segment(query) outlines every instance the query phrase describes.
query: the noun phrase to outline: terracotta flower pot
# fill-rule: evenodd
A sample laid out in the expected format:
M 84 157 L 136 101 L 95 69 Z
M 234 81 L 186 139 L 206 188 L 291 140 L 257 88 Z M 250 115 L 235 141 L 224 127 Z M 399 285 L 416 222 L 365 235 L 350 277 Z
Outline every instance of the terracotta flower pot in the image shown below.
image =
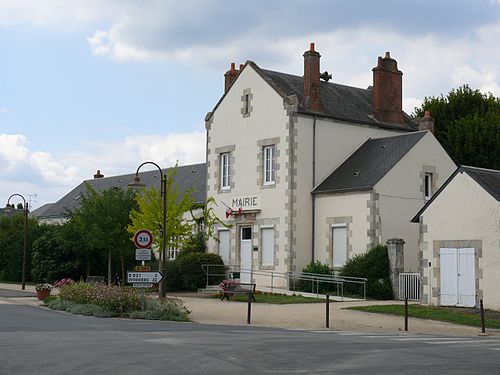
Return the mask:
M 39 300 L 43 300 L 49 296 L 50 296 L 51 292 L 50 290 L 43 290 L 41 291 L 37 291 L 36 293 L 37 297 Z

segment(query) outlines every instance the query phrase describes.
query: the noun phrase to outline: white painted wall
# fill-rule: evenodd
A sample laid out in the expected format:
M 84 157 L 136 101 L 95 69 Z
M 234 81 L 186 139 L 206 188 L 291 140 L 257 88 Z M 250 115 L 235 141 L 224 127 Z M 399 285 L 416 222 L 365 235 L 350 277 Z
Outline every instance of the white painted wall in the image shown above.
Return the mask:
M 431 267 L 423 268 L 423 275 L 429 282 L 423 286 L 423 291 L 430 296 L 429 303 L 437 306 L 437 296 L 432 296 L 432 288 L 439 288 L 439 274 L 433 268 L 438 264 L 435 256 L 434 245 L 435 241 L 444 241 L 459 240 L 463 241 L 482 240 L 482 257 L 479 262 L 479 267 L 483 274 L 479 281 L 479 287 L 483 292 L 485 308 L 500 310 L 500 295 L 498 291 L 500 280 L 500 204 L 469 176 L 465 173 L 458 173 L 426 210 L 421 217 L 424 226 L 422 247 L 423 253 L 423 258 L 431 262 Z
M 419 141 L 375 186 L 375 191 L 379 196 L 379 212 L 381 220 L 381 243 L 385 243 L 389 238 L 401 238 L 405 240 L 404 254 L 405 258 L 404 265 L 405 272 L 418 272 L 419 268 L 418 246 L 419 230 L 418 226 L 409 222 L 412 218 L 425 204 L 424 194 L 422 190 L 424 166 L 435 168 L 434 179 L 436 189 L 440 187 L 457 167 L 436 139 L 432 133 L 428 132 Z
M 369 214 L 369 209 L 366 204 L 370 199 L 370 192 L 355 192 L 353 193 L 331 194 L 317 195 L 316 202 L 316 225 L 315 248 L 315 259 L 332 266 L 331 223 L 327 223 L 327 218 L 338 217 L 352 217 L 352 223 L 349 223 L 348 232 L 348 246 L 352 246 L 352 251 L 348 254 L 350 259 L 353 255 L 366 252 L 367 246 L 371 241 L 367 233 L 369 226 L 367 218 Z
M 287 145 L 287 132 L 286 128 L 287 116 L 281 96 L 248 65 L 239 76 L 214 113 L 208 134 L 209 138 L 207 162 L 208 162 L 208 185 L 207 196 L 215 197 L 218 205 L 215 209 L 215 214 L 220 218 L 225 220 L 225 208 L 221 201 L 229 205 L 232 197 L 253 194 L 259 194 L 261 202 L 261 210 L 256 216 L 257 221 L 263 218 L 273 218 L 280 221 L 276 224 L 279 235 L 275 240 L 278 247 L 276 271 L 287 272 L 286 255 L 284 250 L 286 225 L 285 224 Z M 263 172 L 258 169 L 258 157 L 259 149 L 257 145 L 258 140 L 279 137 L 277 163 L 279 167 L 277 174 L 278 183 L 272 188 L 264 188 L 258 185 L 259 174 Z M 236 185 L 230 191 L 219 193 L 216 187 L 219 183 L 215 175 L 219 175 L 216 148 L 235 144 L 233 169 L 235 173 L 231 177 Z M 238 224 L 249 223 L 243 216 L 236 221 L 232 218 L 226 221 L 234 226 L 231 230 L 231 261 L 239 264 L 239 233 Z M 251 103 L 253 109 L 249 117 L 243 117 L 241 113 L 243 91 L 249 88 L 253 96 Z M 260 231 L 258 225 L 254 225 L 252 246 L 259 246 L 259 239 Z M 211 240 L 208 245 L 209 251 L 216 252 L 218 247 L 215 241 Z M 254 266 L 258 266 L 258 262 L 254 262 Z M 254 256 L 259 254 L 254 251 Z

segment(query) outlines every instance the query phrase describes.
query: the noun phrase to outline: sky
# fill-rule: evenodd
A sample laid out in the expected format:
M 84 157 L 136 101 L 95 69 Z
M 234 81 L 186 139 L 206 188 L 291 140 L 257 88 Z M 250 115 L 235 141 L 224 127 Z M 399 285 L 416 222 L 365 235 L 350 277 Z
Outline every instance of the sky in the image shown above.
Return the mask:
M 321 55 L 321 71 L 332 73 L 334 82 L 364 88 L 372 84 L 372 69 L 380 56 L 389 51 L 403 73 L 403 108 L 410 115 L 425 97 L 445 95 L 452 89 L 467 83 L 474 89 L 500 97 L 500 0 L 441 1 L 437 0 L 303 0 L 259 0 L 247 1 L 185 0 L 0 0 L 0 204 L 2 208 L 11 194 L 22 194 L 31 204 L 32 209 L 56 201 L 85 179 L 91 179 L 98 168 L 106 176 L 133 173 L 143 161 L 153 161 L 164 167 L 205 162 L 205 116 L 215 105 L 223 93 L 223 75 L 232 61 L 238 65 L 250 59 L 262 68 L 303 75 L 303 53 L 313 41 Z

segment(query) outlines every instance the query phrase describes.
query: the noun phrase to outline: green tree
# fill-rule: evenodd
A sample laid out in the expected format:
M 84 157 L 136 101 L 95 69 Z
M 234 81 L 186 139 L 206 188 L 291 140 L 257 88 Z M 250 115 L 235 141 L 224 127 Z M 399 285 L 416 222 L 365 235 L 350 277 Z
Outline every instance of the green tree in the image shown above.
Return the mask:
M 167 198 L 166 221 L 166 242 L 168 246 L 179 248 L 184 239 L 192 233 L 195 227 L 195 223 L 192 219 L 189 214 L 194 205 L 194 199 L 190 190 L 180 193 L 175 177 L 177 172 L 176 168 L 170 168 L 167 173 L 167 181 L 166 194 Z M 137 200 L 138 208 L 131 211 L 130 216 L 131 222 L 126 229 L 132 235 L 141 229 L 147 229 L 151 231 L 154 237 L 153 248 L 158 250 L 162 247 L 163 219 L 163 214 L 162 199 L 159 188 L 151 187 L 140 192 L 137 196 Z
M 453 160 L 458 164 L 495 169 L 500 169 L 500 98 L 495 97 L 491 94 L 483 94 L 478 90 L 472 90 L 468 85 L 464 85 L 451 91 L 447 96 L 425 98 L 421 108 L 415 108 L 415 116 L 422 117 L 425 111 L 430 111 L 431 115 L 435 120 L 435 135 Z
M 24 212 L 20 210 L 11 216 L 0 217 L 0 280 L 13 281 L 21 281 L 24 240 Z M 31 268 L 32 243 L 40 234 L 40 228 L 36 220 L 29 218 L 27 224 L 26 270 L 26 280 L 30 282 Z
M 134 250 L 134 246 L 127 231 L 127 226 L 130 225 L 130 212 L 138 207 L 135 198 L 135 193 L 132 189 L 125 190 L 115 187 L 98 192 L 87 183 L 87 194 L 82 197 L 81 206 L 74 213 L 71 218 L 71 221 L 75 220 L 75 225 L 78 232 L 80 232 L 87 246 L 92 250 L 107 253 L 107 267 L 108 283 L 111 283 L 112 277 L 112 259 L 113 255 L 120 257 L 121 265 L 122 280 L 125 276 L 125 256 L 132 256 Z
M 67 232 L 68 223 L 62 226 L 46 225 L 42 225 L 40 236 L 33 242 L 32 265 L 31 273 L 34 281 L 51 283 L 65 277 L 70 277 L 77 280 L 83 276 L 83 272 L 85 257 L 79 249 L 72 246 L 67 246 L 67 241 L 64 241 L 63 235 Z

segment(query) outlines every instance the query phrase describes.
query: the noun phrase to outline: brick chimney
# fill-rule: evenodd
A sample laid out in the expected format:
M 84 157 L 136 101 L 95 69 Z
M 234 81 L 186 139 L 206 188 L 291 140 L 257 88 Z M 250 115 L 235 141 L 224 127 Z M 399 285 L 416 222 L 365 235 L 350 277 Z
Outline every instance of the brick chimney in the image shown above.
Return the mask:
M 311 111 L 318 112 L 322 111 L 320 87 L 320 54 L 315 51 L 315 44 L 310 42 L 310 49 L 303 54 L 304 58 L 304 106 Z
M 402 72 L 397 69 L 397 61 L 391 58 L 388 51 L 383 58 L 378 56 L 378 65 L 372 69 L 373 73 L 373 95 L 372 100 L 373 112 L 376 119 L 381 122 L 403 124 L 402 103 Z
M 97 170 L 96 174 L 93 175 L 94 179 L 103 178 L 104 176 L 105 175 L 101 174 L 100 170 Z
M 430 114 L 430 111 L 425 111 L 424 117 L 418 119 L 419 130 L 428 130 L 435 134 L 434 119 Z
M 224 93 L 227 93 L 229 89 L 233 83 L 236 79 L 240 71 L 235 68 L 235 63 L 231 63 L 230 68 L 224 75 L 225 80 L 224 89 Z

